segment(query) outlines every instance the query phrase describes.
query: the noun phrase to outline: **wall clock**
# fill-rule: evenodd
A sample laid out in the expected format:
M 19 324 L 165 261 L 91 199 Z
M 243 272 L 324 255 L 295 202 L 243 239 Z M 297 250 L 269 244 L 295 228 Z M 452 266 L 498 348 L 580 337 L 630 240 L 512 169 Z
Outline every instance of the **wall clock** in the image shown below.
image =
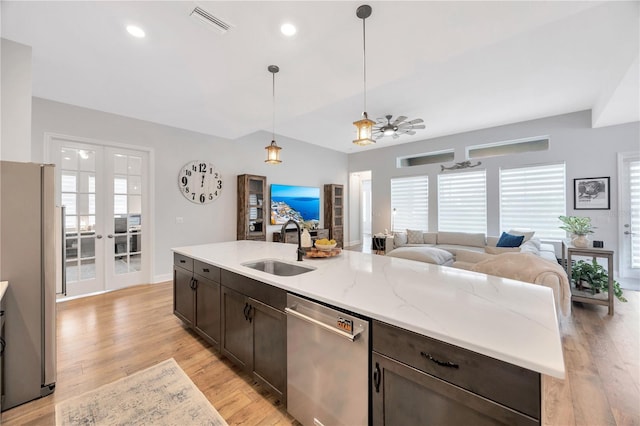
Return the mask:
M 195 160 L 185 164 L 180 170 L 178 178 L 178 185 L 182 195 L 192 202 L 199 204 L 205 204 L 216 200 L 220 195 L 222 190 L 223 184 L 221 173 L 215 170 L 214 165 L 206 161 L 199 161 Z

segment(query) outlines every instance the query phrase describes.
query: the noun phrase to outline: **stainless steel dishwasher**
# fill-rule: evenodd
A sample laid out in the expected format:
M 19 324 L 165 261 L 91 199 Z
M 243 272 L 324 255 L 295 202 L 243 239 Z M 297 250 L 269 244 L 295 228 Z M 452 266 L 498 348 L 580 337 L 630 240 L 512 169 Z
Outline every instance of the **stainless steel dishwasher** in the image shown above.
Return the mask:
M 286 312 L 287 318 L 287 411 L 304 426 L 367 425 L 369 413 L 369 366 L 370 358 L 369 337 L 370 321 L 308 300 L 288 293 Z

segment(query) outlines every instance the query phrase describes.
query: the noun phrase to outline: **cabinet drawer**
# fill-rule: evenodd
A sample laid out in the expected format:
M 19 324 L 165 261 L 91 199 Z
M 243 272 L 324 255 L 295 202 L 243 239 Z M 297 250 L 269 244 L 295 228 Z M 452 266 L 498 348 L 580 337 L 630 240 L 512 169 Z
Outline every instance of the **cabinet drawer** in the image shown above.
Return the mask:
M 220 282 L 220 268 L 197 260 L 193 260 L 193 271 L 194 273 L 218 283 Z
M 221 283 L 225 286 L 250 297 L 266 304 L 279 310 L 284 311 L 286 303 L 286 291 L 267 284 L 223 269 L 221 272 Z
M 177 253 L 174 253 L 174 265 L 178 266 L 189 271 L 193 271 L 193 259 L 187 256 L 182 255 Z
M 461 348 L 377 321 L 373 321 L 372 344 L 375 351 L 439 378 L 526 414 L 536 419 L 540 419 L 540 374 L 502 361 Z

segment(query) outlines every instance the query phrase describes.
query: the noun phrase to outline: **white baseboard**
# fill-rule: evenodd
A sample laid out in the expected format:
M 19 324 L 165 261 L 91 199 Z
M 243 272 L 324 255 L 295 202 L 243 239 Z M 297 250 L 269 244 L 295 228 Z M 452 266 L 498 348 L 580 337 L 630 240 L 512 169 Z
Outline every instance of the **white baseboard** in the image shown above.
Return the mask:
M 155 275 L 153 278 L 152 284 L 154 284 L 173 280 L 173 275 L 172 273 L 169 273 L 165 274 Z

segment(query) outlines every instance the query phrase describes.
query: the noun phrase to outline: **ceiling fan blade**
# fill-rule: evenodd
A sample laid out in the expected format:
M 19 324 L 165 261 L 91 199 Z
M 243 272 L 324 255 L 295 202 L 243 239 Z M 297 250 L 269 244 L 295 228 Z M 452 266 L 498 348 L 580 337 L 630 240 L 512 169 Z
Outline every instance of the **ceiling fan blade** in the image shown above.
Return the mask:
M 413 129 L 424 129 L 427 127 L 424 124 L 422 125 L 412 126 Z
M 415 131 L 411 130 L 410 130 L 406 132 L 406 134 L 411 135 L 415 135 L 416 133 Z
M 424 121 L 424 120 L 420 118 L 416 118 L 418 119 L 414 119 L 407 122 L 410 124 L 416 124 L 423 123 Z
M 379 118 L 381 117 L 377 118 L 376 117 L 376 122 L 382 124 L 386 124 L 386 121 L 388 121 L 384 118 Z
M 398 116 L 393 123 L 394 126 L 397 125 L 407 119 L 407 117 L 405 116 Z

